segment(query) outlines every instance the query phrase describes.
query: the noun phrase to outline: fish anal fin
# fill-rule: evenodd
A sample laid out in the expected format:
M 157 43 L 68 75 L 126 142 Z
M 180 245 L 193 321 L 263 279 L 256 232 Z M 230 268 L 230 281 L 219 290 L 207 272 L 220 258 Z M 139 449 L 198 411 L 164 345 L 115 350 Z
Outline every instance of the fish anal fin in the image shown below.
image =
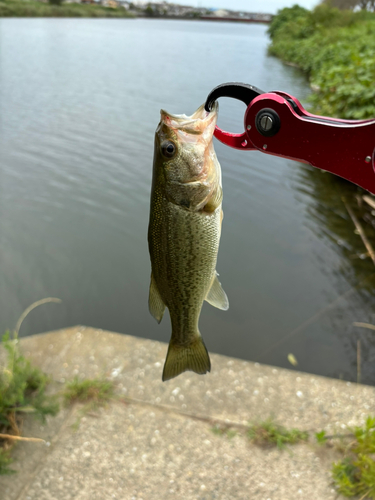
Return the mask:
M 156 320 L 159 324 L 160 323 L 164 314 L 165 309 L 166 305 L 162 299 L 154 278 L 151 272 L 151 279 L 149 293 L 149 300 L 148 302 L 149 306 L 149 310 L 151 314 Z
M 205 300 L 213 306 L 219 309 L 224 310 L 229 310 L 229 302 L 227 296 L 220 283 L 218 279 L 217 273 L 215 271 L 215 275 L 210 289 Z
M 196 339 L 188 345 L 181 346 L 172 340 L 170 342 L 162 376 L 163 381 L 169 380 L 177 376 L 186 371 L 192 371 L 198 374 L 204 374 L 210 371 L 211 365 L 209 355 L 204 343 L 199 333 L 198 332 Z

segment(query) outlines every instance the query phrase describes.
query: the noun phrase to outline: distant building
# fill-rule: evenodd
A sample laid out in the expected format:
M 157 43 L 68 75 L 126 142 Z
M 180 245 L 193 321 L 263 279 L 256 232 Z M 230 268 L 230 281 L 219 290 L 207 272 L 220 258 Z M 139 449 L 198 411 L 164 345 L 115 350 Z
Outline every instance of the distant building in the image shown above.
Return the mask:
M 218 17 L 227 17 L 229 16 L 229 12 L 226 10 L 222 9 L 218 9 L 213 12 L 213 16 L 214 15 Z
M 119 2 L 118 4 L 117 0 L 101 0 L 101 2 L 100 2 L 102 6 L 113 8 L 117 8 L 119 6 Z M 90 1 L 92 0 L 88 0 Z

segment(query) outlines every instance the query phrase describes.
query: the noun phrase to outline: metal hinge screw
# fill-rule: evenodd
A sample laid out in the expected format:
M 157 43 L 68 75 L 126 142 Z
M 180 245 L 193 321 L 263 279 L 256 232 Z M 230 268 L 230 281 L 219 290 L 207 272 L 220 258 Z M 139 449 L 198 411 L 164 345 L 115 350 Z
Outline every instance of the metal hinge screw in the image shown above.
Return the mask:
M 268 131 L 272 128 L 273 124 L 273 122 L 272 117 L 268 115 L 264 115 L 261 119 L 260 121 L 260 125 L 261 127 L 264 131 Z

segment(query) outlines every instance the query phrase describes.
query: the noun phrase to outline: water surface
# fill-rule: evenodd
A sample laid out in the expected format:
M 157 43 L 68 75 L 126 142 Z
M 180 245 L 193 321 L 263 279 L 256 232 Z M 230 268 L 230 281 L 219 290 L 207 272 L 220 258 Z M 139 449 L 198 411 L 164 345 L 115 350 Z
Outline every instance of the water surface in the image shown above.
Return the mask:
M 154 134 L 161 107 L 173 113 L 193 113 L 214 86 L 227 81 L 244 81 L 265 90 L 284 90 L 304 101 L 310 92 L 306 80 L 298 71 L 267 55 L 266 25 L 155 20 L 1 19 L 0 24 L 1 55 L 0 60 L 1 161 L 0 172 L 0 329 L 13 328 L 22 311 L 33 302 L 48 296 L 60 297 L 64 303 L 45 305 L 33 311 L 22 325 L 21 336 L 80 324 L 168 342 L 170 332 L 168 315 L 159 326 L 149 314 L 147 304 L 150 269 L 146 237 L 147 232 Z M 223 312 L 204 304 L 199 327 L 210 351 L 290 368 L 286 356 L 292 352 L 299 362 L 298 370 L 355 380 L 357 338 L 363 343 L 362 380 L 374 384 L 375 335 L 352 326 L 353 321 L 374 322 L 373 267 L 342 206 L 337 200 L 338 183 L 325 182 L 321 173 L 294 162 L 259 153 L 234 151 L 216 142 L 215 146 L 223 171 L 225 215 L 218 264 L 220 279 L 231 303 L 229 311 Z M 241 131 L 244 104 L 222 99 L 219 124 L 230 131 Z

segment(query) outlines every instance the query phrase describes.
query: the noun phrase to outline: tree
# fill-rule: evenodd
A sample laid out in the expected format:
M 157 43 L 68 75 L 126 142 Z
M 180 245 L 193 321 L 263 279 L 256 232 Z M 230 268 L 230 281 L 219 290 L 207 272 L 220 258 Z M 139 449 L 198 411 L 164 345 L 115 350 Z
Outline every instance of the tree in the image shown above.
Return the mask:
M 375 0 L 323 0 L 321 3 L 337 8 L 341 10 L 353 10 L 357 7 L 362 10 L 375 11 Z
M 160 15 L 160 13 L 157 7 L 153 7 L 149 2 L 147 6 L 144 10 L 146 16 L 149 17 L 159 17 Z

